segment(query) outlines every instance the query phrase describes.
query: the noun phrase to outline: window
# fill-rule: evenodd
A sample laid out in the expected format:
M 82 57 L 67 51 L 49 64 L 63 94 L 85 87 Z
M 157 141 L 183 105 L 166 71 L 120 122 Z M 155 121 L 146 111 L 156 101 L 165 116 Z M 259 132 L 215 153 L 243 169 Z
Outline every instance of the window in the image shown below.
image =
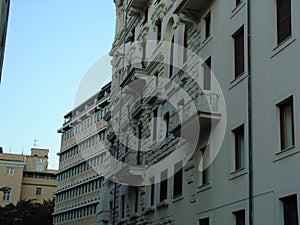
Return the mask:
M 7 176 L 13 176 L 14 174 L 14 168 L 7 168 Z
M 242 27 L 233 35 L 234 41 L 234 65 L 235 69 L 234 73 L 235 77 L 236 78 L 243 73 L 245 68 L 244 63 L 244 27 Z
M 235 225 L 245 225 L 245 210 L 241 210 L 233 213 L 235 218 Z
M 8 191 L 4 191 L 3 194 L 3 201 L 9 201 L 10 199 L 11 194 L 11 190 L 6 190 Z
M 135 189 L 135 195 L 134 208 L 134 212 L 137 213 L 138 211 L 139 197 L 139 189 L 137 186 Z
M 153 176 L 150 180 L 151 184 L 150 189 L 150 205 L 152 206 L 154 205 L 155 197 L 155 179 Z
M 164 120 L 166 124 L 166 130 L 165 143 L 168 143 L 169 142 L 170 128 L 169 130 L 170 117 L 169 113 L 166 113 L 164 116 Z
M 173 71 L 174 65 L 173 67 L 174 59 L 174 46 L 175 48 L 174 43 L 174 36 L 173 36 L 171 41 L 170 52 L 169 68 L 169 77 L 171 78 L 173 75 Z
M 142 161 L 141 163 L 142 160 L 141 159 L 141 149 L 142 145 L 141 147 L 142 142 L 141 144 L 142 134 L 142 125 L 139 125 L 138 128 L 138 145 L 137 160 L 137 165 L 141 165 Z
M 233 131 L 234 132 L 235 144 L 235 170 L 239 170 L 244 168 L 245 149 L 244 136 L 244 125 L 241 126 Z
M 205 39 L 208 39 L 210 37 L 211 33 L 211 12 L 210 12 L 204 17 L 205 25 Z
M 126 136 L 125 143 L 125 154 L 128 153 L 129 147 L 129 136 Z
M 292 32 L 291 19 L 291 0 L 277 0 L 277 44 L 279 44 L 281 43 L 290 36 L 291 36 Z
M 146 54 L 147 46 L 147 45 L 145 41 L 143 41 L 141 42 L 142 52 L 142 59 L 141 64 L 142 62 L 142 68 L 146 68 L 147 64 L 146 57 L 147 52 Z
M 45 167 L 44 168 L 45 164 L 44 162 L 45 162 L 44 158 L 37 158 L 36 161 L 36 170 L 39 171 L 44 171 Z
M 285 100 L 277 105 L 279 107 L 280 115 L 280 132 L 281 146 L 281 150 L 284 150 L 293 146 L 294 146 L 295 142 L 294 137 L 294 128 L 293 109 L 293 97 L 289 97 L 289 98 Z
M 203 66 L 203 89 L 206 90 L 211 90 L 211 57 L 209 57 L 202 66 Z
M 189 26 L 185 25 L 184 36 L 184 42 L 183 57 L 183 62 L 184 64 L 187 60 L 188 54 L 188 27 Z
M 297 195 L 292 195 L 281 199 L 282 205 L 283 207 L 283 211 L 284 225 L 297 225 L 299 224 L 298 219 L 298 214 L 297 199 Z
M 207 218 L 209 217 L 205 218 L 199 220 L 199 225 L 209 225 L 209 218 Z
M 173 192 L 173 197 L 176 197 L 181 195 L 182 193 L 182 188 L 183 172 L 183 168 L 182 161 L 179 162 L 174 165 L 174 169 L 175 175 L 174 175 Z
M 160 189 L 160 202 L 166 199 L 167 199 L 167 195 L 168 185 L 167 180 L 168 182 L 167 177 L 167 173 L 168 173 L 166 169 L 165 171 L 161 172 L 161 176 Z
M 41 195 L 42 193 L 42 188 L 36 188 L 35 193 L 37 195 Z
M 202 174 L 201 185 L 203 186 L 209 184 L 209 168 L 207 164 L 207 159 L 208 159 L 207 155 L 205 158 L 205 154 L 208 147 L 206 146 L 204 147 L 200 150 L 202 159 L 202 172 L 201 176 Z
M 151 140 L 156 141 L 157 139 L 157 124 L 158 120 L 157 122 L 158 112 L 158 108 L 155 108 L 153 112 L 153 139 Z
M 157 32 L 157 42 L 160 42 L 162 37 L 162 24 L 161 20 L 159 20 L 156 22 Z
M 122 195 L 121 198 L 121 217 L 124 218 L 125 216 L 125 195 Z

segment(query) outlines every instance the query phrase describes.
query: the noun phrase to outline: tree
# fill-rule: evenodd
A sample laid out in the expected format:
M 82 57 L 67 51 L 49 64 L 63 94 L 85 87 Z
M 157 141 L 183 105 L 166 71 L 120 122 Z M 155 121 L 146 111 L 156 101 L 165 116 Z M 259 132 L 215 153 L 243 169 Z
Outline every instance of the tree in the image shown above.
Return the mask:
M 42 204 L 40 203 L 35 203 L 34 200 L 20 200 L 16 205 L 10 204 L 4 207 L 0 207 L 0 224 L 3 225 L 52 225 L 52 214 L 54 209 L 55 202 L 53 198 L 52 200 L 44 200 Z

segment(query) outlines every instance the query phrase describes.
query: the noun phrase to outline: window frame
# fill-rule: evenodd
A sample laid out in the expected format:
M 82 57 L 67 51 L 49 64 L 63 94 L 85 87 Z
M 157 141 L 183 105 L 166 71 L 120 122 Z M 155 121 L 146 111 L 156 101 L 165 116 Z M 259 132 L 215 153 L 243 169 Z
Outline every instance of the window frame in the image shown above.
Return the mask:
M 199 219 L 199 225 L 209 225 L 210 223 L 209 217 L 207 217 Z
M 236 128 L 232 131 L 234 135 L 234 170 L 237 171 L 245 169 L 245 158 L 246 152 L 245 133 L 245 128 L 244 124 L 243 124 Z M 243 144 L 243 148 L 242 149 L 240 145 L 241 143 Z M 242 141 L 240 140 L 241 136 L 242 134 Z M 238 159 L 240 160 L 237 160 Z
M 241 75 L 245 73 L 245 67 L 246 69 L 245 62 L 245 32 L 244 25 L 243 25 L 232 35 L 234 47 L 233 49 L 234 51 L 234 78 L 236 79 L 240 77 Z M 241 60 L 242 61 L 240 66 L 242 67 L 239 70 L 238 65 L 240 64 L 236 63 Z M 241 47 L 241 52 L 238 51 L 239 47 Z M 238 43 L 239 40 L 241 40 L 241 43 Z M 241 38 L 240 36 L 241 34 Z
M 156 187 L 155 182 L 155 177 L 152 177 L 150 180 L 151 183 L 150 188 L 150 206 L 154 206 L 155 202 L 155 185 Z
M 165 200 L 168 198 L 168 181 L 167 176 L 168 174 L 168 170 L 167 169 L 161 172 L 160 191 L 160 202 L 161 202 Z
M 175 173 L 173 177 L 173 198 L 175 198 L 183 195 L 183 163 L 184 162 L 180 161 L 174 165 L 174 173 Z
M 208 151 L 209 146 L 205 146 L 200 149 L 202 164 L 201 178 L 200 187 L 202 187 L 210 184 L 211 183 L 210 180 L 210 166 L 206 166 L 207 161 L 208 157 L 205 157 L 205 159 L 202 158 L 205 156 L 205 152 Z
M 209 56 L 202 65 L 203 69 L 203 90 L 209 90 L 207 91 L 211 90 L 211 63 L 212 61 L 211 56 Z
M 297 225 L 299 225 L 299 219 L 298 208 L 299 210 L 298 203 L 298 198 L 297 194 L 294 194 L 281 198 L 280 199 L 282 206 L 283 224 L 286 225 L 293 224 L 296 222 Z M 291 212 L 289 212 L 288 216 L 287 214 L 287 210 L 292 207 L 291 205 L 286 205 L 288 204 L 295 204 L 293 205 L 295 208 L 291 209 L 295 212 L 292 212 L 293 213 L 295 213 L 296 221 L 288 221 L 291 219 Z M 292 203 L 286 201 L 290 201 L 291 199 Z
M 3 195 L 2 200 L 5 201 L 10 201 L 11 194 L 11 190 L 6 190 L 8 191 L 3 191 Z
M 7 167 L 6 174 L 8 176 L 13 176 L 14 174 L 14 168 L 10 167 Z
M 123 195 L 125 194 L 121 195 L 121 202 L 120 200 L 121 204 L 120 210 L 121 218 L 125 218 L 125 195 Z
M 276 40 L 277 45 L 279 45 L 281 44 L 291 37 L 293 32 L 292 17 L 292 0 L 275 0 L 276 2 Z M 288 15 L 283 16 L 285 17 L 280 17 L 279 10 L 280 9 L 282 9 L 282 7 L 280 7 L 279 1 L 288 1 L 289 3 L 289 10 Z M 281 37 L 280 36 L 280 25 L 283 24 L 283 29 L 285 29 L 286 28 L 285 20 L 289 20 L 288 32 L 285 36 Z M 286 5 L 285 3 L 284 5 Z M 282 27 L 281 28 L 282 30 Z
M 233 212 L 234 217 L 234 221 L 235 225 L 245 225 L 246 223 L 246 213 L 245 209 L 241 209 L 243 210 L 240 210 Z M 242 219 L 242 221 L 240 224 L 240 219 Z M 242 218 L 239 217 L 241 216 Z
M 291 96 L 290 96 L 276 105 L 278 107 L 279 111 L 279 119 L 280 139 L 280 150 L 283 151 L 294 147 L 295 145 L 295 127 L 294 108 L 294 99 L 292 94 Z M 290 114 L 291 124 L 292 144 L 289 146 L 287 146 L 287 138 L 285 134 L 287 131 L 285 130 L 286 126 L 285 115 L 285 110 L 290 106 L 291 108 L 291 116 Z
M 204 39 L 206 40 L 211 37 L 211 21 L 212 23 L 211 11 L 210 11 L 207 13 L 206 14 L 203 19 L 204 21 L 205 28 L 204 31 L 205 29 Z

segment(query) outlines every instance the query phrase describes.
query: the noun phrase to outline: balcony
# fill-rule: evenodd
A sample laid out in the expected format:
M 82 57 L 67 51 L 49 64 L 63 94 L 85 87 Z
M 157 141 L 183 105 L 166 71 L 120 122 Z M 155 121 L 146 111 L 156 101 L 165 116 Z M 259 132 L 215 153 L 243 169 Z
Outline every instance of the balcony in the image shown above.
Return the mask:
M 113 141 L 115 139 L 116 135 L 113 129 L 111 122 L 110 121 L 107 127 L 106 133 L 106 137 L 108 141 Z
M 120 183 L 129 184 L 134 186 L 139 185 L 141 185 L 144 177 L 145 168 L 141 166 L 124 164 L 124 163 L 114 160 L 116 159 L 111 159 L 106 168 L 106 176 L 110 178 L 112 181 Z
M 180 108 L 172 117 L 170 123 L 170 129 L 175 136 L 181 136 L 180 131 L 185 131 L 186 127 L 189 130 L 193 130 L 194 126 L 196 130 L 199 126 L 195 122 L 196 119 L 199 119 L 201 131 L 210 130 L 212 125 L 212 121 L 216 121 L 216 122 L 220 120 L 222 115 L 219 111 L 219 95 L 214 93 L 202 93 L 196 97 L 193 101 L 189 102 L 182 106 Z M 195 111 L 196 108 L 196 113 Z
M 176 1 L 176 4 L 174 12 L 177 14 L 182 14 L 187 17 L 194 21 L 196 23 L 198 23 L 199 22 L 201 17 L 207 8 L 212 2 L 212 0 L 179 0 L 181 1 Z
M 131 11 L 142 11 L 144 9 L 148 2 L 148 0 L 130 0 L 128 4 L 127 9 Z

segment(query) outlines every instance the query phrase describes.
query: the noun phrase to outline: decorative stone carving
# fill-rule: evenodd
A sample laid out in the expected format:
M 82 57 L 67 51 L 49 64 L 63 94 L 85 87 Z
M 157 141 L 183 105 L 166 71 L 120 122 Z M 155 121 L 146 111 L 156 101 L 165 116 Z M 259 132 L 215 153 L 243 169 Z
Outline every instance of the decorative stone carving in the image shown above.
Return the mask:
M 196 25 L 198 24 L 198 22 L 195 18 L 191 18 L 191 17 L 183 13 L 180 13 L 178 16 L 178 21 L 182 23 L 188 24 L 192 24 L 195 30 L 196 29 L 200 29 L 200 26 Z
M 141 52 L 139 47 L 136 43 L 132 43 L 126 55 L 126 59 L 127 65 L 129 65 L 134 62 L 139 62 L 137 61 L 141 59 Z
M 151 20 L 152 20 L 154 24 L 159 20 L 162 20 L 166 14 L 167 12 L 167 7 L 164 1 L 161 1 L 156 7 L 152 16 L 151 15 Z
M 138 36 L 138 40 L 141 41 L 147 41 L 149 32 L 149 25 L 150 24 L 146 23 L 141 30 L 140 34 Z

